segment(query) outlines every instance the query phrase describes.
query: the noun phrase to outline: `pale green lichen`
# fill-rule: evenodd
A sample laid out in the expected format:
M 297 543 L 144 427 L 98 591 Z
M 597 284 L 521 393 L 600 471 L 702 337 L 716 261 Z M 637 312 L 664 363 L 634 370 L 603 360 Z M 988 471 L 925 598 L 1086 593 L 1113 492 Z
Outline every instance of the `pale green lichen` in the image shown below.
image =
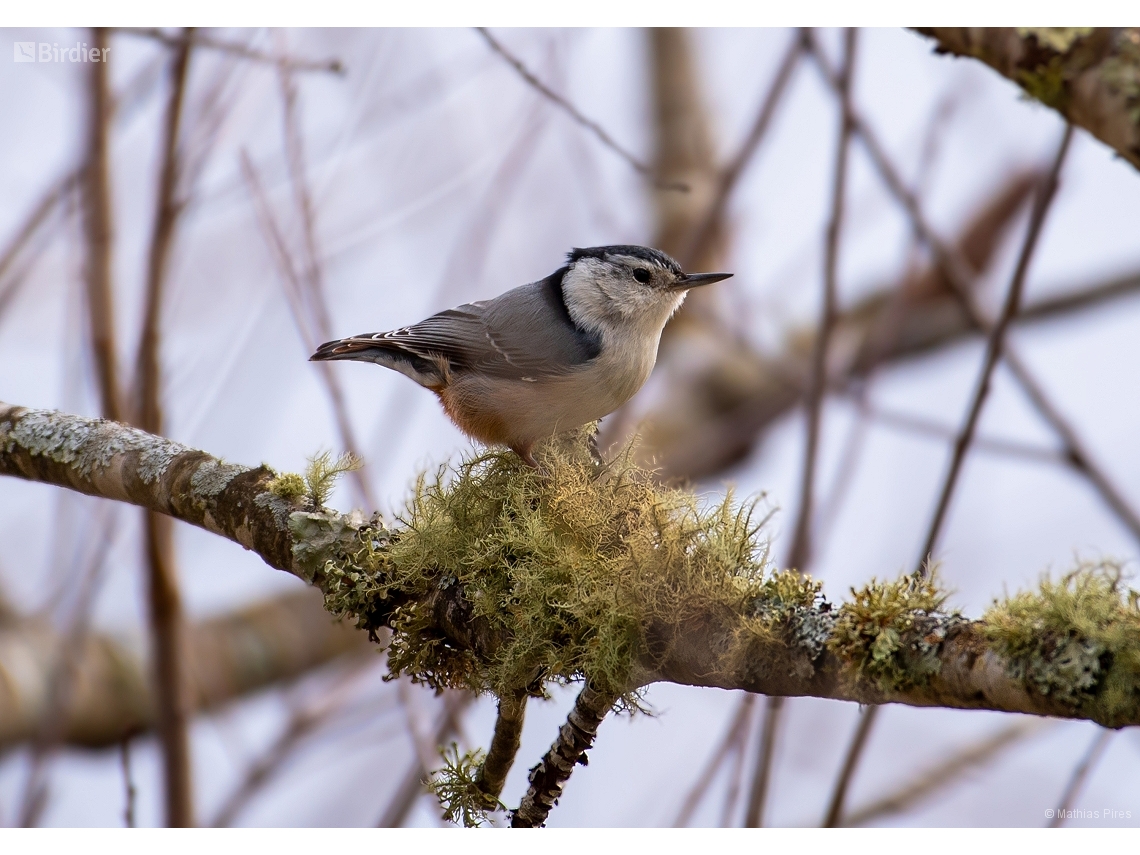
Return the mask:
M 1087 27 L 1018 27 L 1017 32 L 1023 38 L 1034 37 L 1041 46 L 1062 54 L 1067 53 L 1077 41 L 1091 34 L 1095 28 Z
M 1129 117 L 1133 125 L 1140 127 L 1140 28 L 1125 28 L 1118 36 L 1116 52 L 1101 65 L 1101 77 L 1107 86 L 1125 98 Z
M 827 645 L 854 677 L 872 679 L 883 692 L 890 694 L 924 684 L 942 668 L 939 656 L 941 644 L 956 624 L 966 622 L 957 614 L 942 611 L 947 595 L 938 588 L 936 572 L 908 575 L 892 582 L 880 583 L 874 579 L 860 590 L 852 589 L 852 599 L 840 607 Z
M 445 764 L 443 769 L 433 772 L 427 783 L 428 789 L 437 797 L 443 810 L 443 817 L 446 821 L 461 824 L 465 827 L 477 827 L 487 823 L 489 811 L 507 808 L 502 802 L 482 791 L 478 785 L 479 773 L 485 759 L 485 753 L 480 749 L 460 755 L 456 742 L 440 752 Z
M 175 458 L 191 449 L 176 442 L 106 420 L 69 418 L 63 421 L 58 414 L 47 411 L 29 411 L 21 416 L 17 423 L 6 431 L 7 439 L 6 447 L 10 451 L 19 446 L 34 456 L 44 456 L 58 463 L 72 467 L 85 478 L 97 470 L 106 468 L 117 455 L 132 452 L 140 454 L 136 470 L 141 480 L 149 485 L 158 481 Z
M 806 670 L 803 676 L 810 677 L 816 661 L 823 651 L 833 630 L 836 614 L 822 594 L 822 585 L 810 577 L 791 570 L 776 571 L 765 578 L 758 588 L 755 597 L 746 607 L 739 632 L 765 643 L 781 644 L 791 641 L 805 654 L 790 660 Z M 751 646 L 746 642 L 737 644 L 737 649 L 746 655 Z M 754 667 L 763 661 L 762 656 L 750 663 L 739 663 L 743 668 L 750 664 Z
M 306 495 L 306 485 L 303 477 L 295 473 L 282 473 L 273 478 L 267 486 L 268 491 L 280 498 L 288 500 L 296 500 Z
M 321 509 L 330 496 L 336 481 L 342 474 L 360 469 L 364 463 L 352 452 L 344 452 L 334 460 L 329 451 L 323 451 L 309 459 L 304 478 L 309 503 L 315 509 Z
M 675 626 L 725 612 L 740 614 L 767 591 L 766 552 L 752 503 L 736 508 L 731 495 L 709 506 L 688 492 L 659 486 L 626 455 L 607 467 L 597 468 L 580 434 L 535 451 L 544 471 L 532 469 L 511 452 L 489 452 L 461 462 L 451 474 L 442 469 L 433 479 L 421 478 L 397 529 L 385 540 L 369 529 L 361 532 L 362 546 L 350 560 L 308 568 L 324 578 L 327 602 L 333 612 L 361 617 L 378 601 L 399 601 L 389 621 L 394 633 L 389 648 L 389 671 L 438 687 L 462 687 L 501 695 L 525 689 L 540 694 L 542 683 L 575 681 L 588 675 L 599 687 L 633 703 L 631 672 L 645 650 L 646 631 L 655 621 Z M 453 644 L 442 632 L 432 606 L 436 593 L 458 585 L 470 610 L 466 622 L 497 643 L 487 657 Z M 294 513 L 294 525 L 321 528 L 325 523 Z M 338 533 L 313 531 L 328 539 Z
M 197 497 L 207 499 L 213 498 L 225 490 L 235 477 L 250 471 L 250 467 L 234 464 L 230 464 L 220 460 L 210 459 L 200 464 L 191 477 L 191 489 Z
M 1140 705 L 1140 595 L 1123 586 L 1120 568 L 1114 564 L 1083 565 L 1055 582 L 1043 578 L 1037 592 L 1023 592 L 994 604 L 985 615 L 985 635 L 994 649 L 1009 661 L 1009 674 L 1043 695 L 1054 697 L 1110 727 L 1136 719 Z

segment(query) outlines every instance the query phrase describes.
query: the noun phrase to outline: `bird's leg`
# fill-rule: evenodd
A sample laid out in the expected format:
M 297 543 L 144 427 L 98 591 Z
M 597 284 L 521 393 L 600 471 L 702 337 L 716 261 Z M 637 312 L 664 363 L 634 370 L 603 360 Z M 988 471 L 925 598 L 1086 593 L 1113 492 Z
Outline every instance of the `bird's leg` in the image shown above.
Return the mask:
M 532 451 L 534 443 L 529 443 L 509 446 L 528 466 L 537 470 L 541 468 L 532 455 Z

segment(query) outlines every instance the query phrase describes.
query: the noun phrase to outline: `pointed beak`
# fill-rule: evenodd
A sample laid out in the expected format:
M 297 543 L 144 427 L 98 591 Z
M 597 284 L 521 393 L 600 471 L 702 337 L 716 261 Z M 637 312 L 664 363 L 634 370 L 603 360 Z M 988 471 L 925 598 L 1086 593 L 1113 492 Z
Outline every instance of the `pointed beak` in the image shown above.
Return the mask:
M 679 289 L 688 289 L 718 282 L 731 277 L 734 274 L 728 273 L 702 273 L 698 274 L 683 274 L 674 286 Z

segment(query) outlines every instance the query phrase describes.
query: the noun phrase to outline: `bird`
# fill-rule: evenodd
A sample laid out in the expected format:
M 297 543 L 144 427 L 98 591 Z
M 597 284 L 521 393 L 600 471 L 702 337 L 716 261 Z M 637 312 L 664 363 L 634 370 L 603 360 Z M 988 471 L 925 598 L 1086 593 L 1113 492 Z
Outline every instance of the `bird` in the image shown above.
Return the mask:
M 619 408 L 643 386 L 655 364 L 663 328 L 693 288 L 730 278 L 730 273 L 684 273 L 679 263 L 660 250 L 633 244 L 571 249 L 564 265 L 543 279 L 517 287 L 491 299 L 474 302 L 443 311 L 413 325 L 386 332 L 366 333 L 323 343 L 309 359 L 313 361 L 350 360 L 375 363 L 401 373 L 437 395 L 447 416 L 466 435 L 486 445 L 510 447 L 529 467 L 539 468 L 531 452 L 538 441 L 598 420 Z

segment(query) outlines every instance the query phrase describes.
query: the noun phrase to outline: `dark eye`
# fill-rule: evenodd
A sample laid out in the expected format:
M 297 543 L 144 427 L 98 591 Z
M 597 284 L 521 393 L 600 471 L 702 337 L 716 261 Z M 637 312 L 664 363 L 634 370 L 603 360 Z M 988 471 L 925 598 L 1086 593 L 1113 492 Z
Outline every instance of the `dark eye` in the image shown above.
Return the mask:
M 634 278 L 640 283 L 645 284 L 649 283 L 651 277 L 648 270 L 641 268 L 636 268 L 633 273 Z

